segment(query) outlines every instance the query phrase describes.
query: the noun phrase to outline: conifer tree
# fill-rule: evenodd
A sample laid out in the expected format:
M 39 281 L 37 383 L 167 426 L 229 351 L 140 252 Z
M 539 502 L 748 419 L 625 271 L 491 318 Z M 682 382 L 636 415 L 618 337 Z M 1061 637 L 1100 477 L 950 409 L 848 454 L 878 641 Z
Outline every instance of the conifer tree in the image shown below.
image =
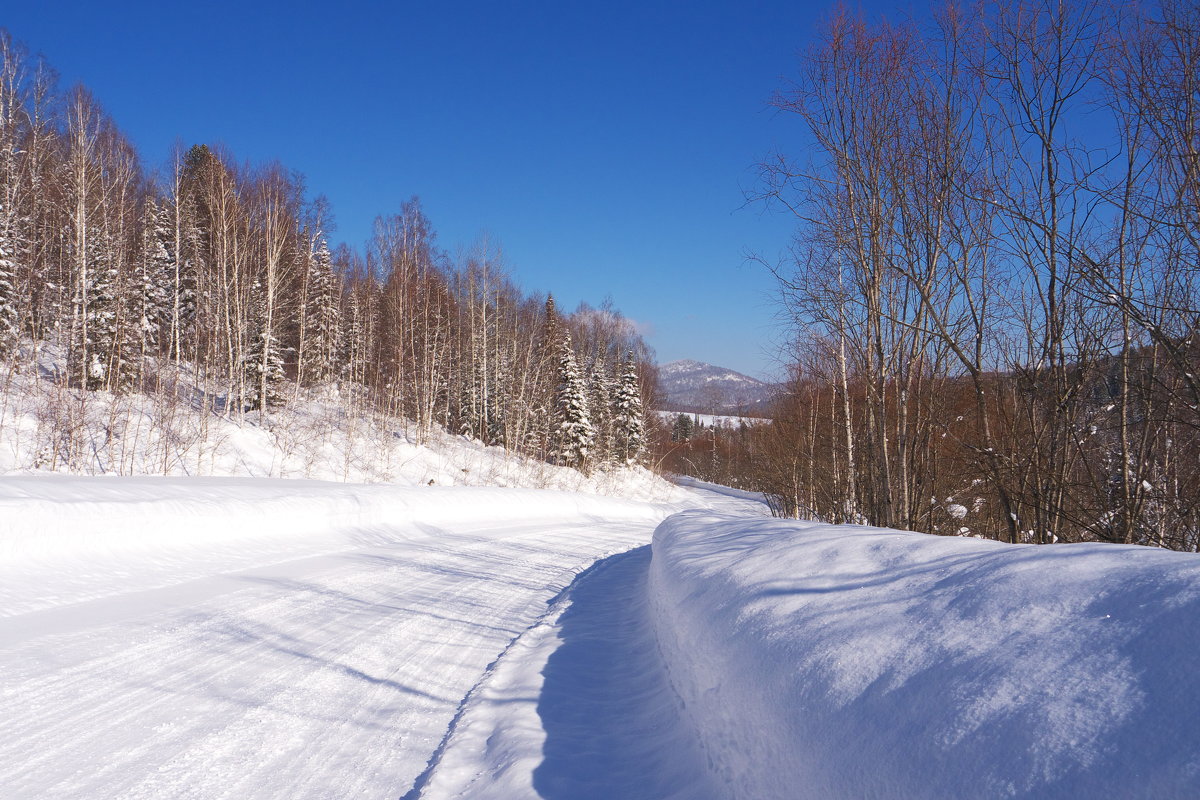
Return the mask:
M 636 464 L 645 449 L 643 406 L 636 364 L 631 353 L 626 355 L 624 371 L 614 399 L 614 437 L 616 441 L 615 451 L 618 458 L 628 465 Z
M 558 463 L 582 470 L 587 470 L 594 437 L 594 431 L 590 418 L 585 386 L 579 374 L 569 333 L 565 333 L 561 341 L 556 402 L 556 415 L 558 423 L 556 429 Z
M 598 357 L 594 359 L 588 384 L 588 396 L 594 433 L 592 452 L 592 462 L 602 467 L 606 466 L 614 460 L 612 435 L 613 431 L 613 386 L 603 359 Z
M 159 207 L 155 223 L 155 230 L 165 230 L 170 238 L 167 247 L 170 258 L 167 277 L 167 308 L 164 321 L 169 337 L 166 347 L 168 357 L 178 362 L 183 358 L 183 346 L 192 333 L 197 313 L 197 282 L 198 266 L 203 256 L 203 235 L 198 218 L 195 198 L 190 194 L 175 199 L 175 208 L 171 209 L 165 204 Z
M 0 229 L 0 354 L 7 354 L 15 344 L 19 333 L 20 308 L 17 293 L 17 252 L 19 248 L 9 225 L 2 225 Z M 4 208 L 0 206 L 0 220 L 8 220 Z
M 676 418 L 674 422 L 671 437 L 672 442 L 687 442 L 691 439 L 694 427 L 692 417 L 687 414 L 681 413 Z
M 78 315 L 82 319 L 81 338 L 74 348 L 74 357 L 81 361 L 85 388 L 92 390 L 128 388 L 132 382 L 130 378 L 132 370 L 120 345 L 120 291 L 118 271 L 112 262 L 108 236 L 96 232 L 87 242 L 88 279 L 75 299 Z
M 137 273 L 136 322 L 140 353 L 144 356 L 158 352 L 163 328 L 169 321 L 171 310 L 170 286 L 174 273 L 174 257 L 171 251 L 173 237 L 168 220 L 153 198 L 147 202 L 145 242 Z
M 266 321 L 266 311 L 261 284 L 255 282 L 252 291 L 252 310 L 254 314 L 254 327 L 249 338 L 249 346 L 243 360 L 243 379 L 245 387 L 247 410 L 270 410 L 283 404 L 281 385 L 285 377 L 283 355 L 279 341 L 274 335 Z
M 340 324 L 340 300 L 337 280 L 333 270 L 331 254 L 324 238 L 318 235 L 317 244 L 308 260 L 309 270 L 305 308 L 305 363 L 300 366 L 305 379 L 317 383 L 328 381 L 333 376 L 338 355 L 338 335 Z
M 559 380 L 558 363 L 561 356 L 561 339 L 560 328 L 562 324 L 557 313 L 553 296 L 549 295 L 545 301 L 533 370 L 534 389 L 532 406 L 530 410 L 532 423 L 527 430 L 525 445 L 526 450 L 548 461 L 555 459 L 557 444 L 557 432 L 554 427 L 557 414 L 555 405 Z

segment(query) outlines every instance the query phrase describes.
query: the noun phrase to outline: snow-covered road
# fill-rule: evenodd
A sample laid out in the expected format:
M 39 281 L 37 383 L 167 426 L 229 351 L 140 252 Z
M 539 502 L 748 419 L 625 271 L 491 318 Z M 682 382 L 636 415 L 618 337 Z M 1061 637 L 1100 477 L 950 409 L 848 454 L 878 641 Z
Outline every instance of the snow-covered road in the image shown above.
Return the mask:
M 202 548 L 207 574 L 196 577 L 143 544 L 109 561 L 70 558 L 73 545 L 33 557 L 8 549 L 10 573 L 43 570 L 41 598 L 34 609 L 0 618 L 0 785 L 4 798 L 397 798 L 410 791 L 445 737 L 460 708 L 506 648 L 556 610 L 550 602 L 597 558 L 645 545 L 666 509 L 593 501 L 618 514 L 606 520 L 584 501 L 574 513 L 540 510 L 535 492 L 494 514 L 416 513 L 393 532 L 376 523 L 368 536 L 302 537 L 290 552 L 274 539 L 245 568 L 243 554 L 225 556 L 225 538 Z M 457 503 L 496 503 L 496 492 L 463 490 Z M 54 587 L 53 567 L 90 575 L 83 588 L 64 573 Z M 95 589 L 105 573 L 110 580 L 105 592 Z M 103 517 L 103 502 L 89 512 Z
M 1200 795 L 1199 562 L 1196 555 L 1109 545 L 1019 546 L 866 527 L 765 519 L 761 502 L 739 491 L 696 485 L 658 505 L 574 493 L 482 488 L 422 489 L 277 480 L 90 479 L 33 477 L 0 479 L 0 798 L 389 798 L 393 800 L 791 800 L 795 798 L 1194 798 Z

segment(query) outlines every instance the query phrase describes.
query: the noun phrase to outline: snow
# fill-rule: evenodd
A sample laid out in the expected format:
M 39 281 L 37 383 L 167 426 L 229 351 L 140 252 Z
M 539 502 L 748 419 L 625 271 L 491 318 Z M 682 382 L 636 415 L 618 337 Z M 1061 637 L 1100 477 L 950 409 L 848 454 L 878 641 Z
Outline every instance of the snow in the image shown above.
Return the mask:
M 508 489 L 359 486 L 311 481 L 30 476 L 0 479 L 3 505 L 0 563 L 0 713 L 7 735 L 0 739 L 0 782 L 5 797 L 72 798 L 252 797 L 257 798 L 397 797 L 419 778 L 463 703 L 497 657 L 546 613 L 550 601 L 598 558 L 646 544 L 655 524 L 671 507 L 574 493 Z
M 541 622 L 515 642 L 468 701 L 438 755 L 436 767 L 407 800 L 558 798 L 562 800 L 666 800 L 719 800 L 728 796 L 707 771 L 699 737 L 683 714 L 656 637 L 647 588 L 651 555 L 648 545 L 602 559 L 572 582 L 557 598 Z M 755 517 L 767 515 L 767 507 L 757 495 L 688 479 L 693 491 L 688 503 L 713 511 Z
M 1194 667 L 1200 652 L 1200 562 L 1195 555 L 1106 545 L 1020 546 L 870 528 L 732 517 L 687 511 L 666 520 L 655 533 L 648 584 L 655 628 L 667 670 L 724 796 L 764 798 L 1200 797 L 1200 677 Z
M 0 478 L 0 617 L 131 591 L 149 589 L 206 576 L 217 570 L 237 570 L 298 558 L 401 542 L 426 536 L 430 526 L 463 528 L 511 518 L 531 523 L 560 519 L 641 517 L 646 520 L 662 518 L 669 507 L 576 493 L 507 489 L 428 487 L 416 490 L 384 485 L 366 486 L 315 481 L 224 478 L 95 478 L 51 475 Z
M 11 475 L 0 479 L 0 792 L 5 798 L 504 798 L 730 799 L 1200 797 L 1200 560 L 1196 555 L 1108 545 L 1022 546 L 880 529 L 770 519 L 760 495 L 684 478 L 677 489 L 640 469 L 574 483 L 564 472 L 509 458 L 457 436 L 415 440 L 393 421 L 376 420 L 364 435 L 347 419 L 326 442 L 358 466 L 342 474 L 284 426 L 331 411 L 312 397 L 285 408 L 272 425 L 210 419 L 220 447 L 175 460 L 257 477 Z M 40 420 L 33 403 L 10 394 L 0 434 L 10 469 L 24 474 Z M 145 467 L 162 443 L 148 435 L 121 452 L 106 443 L 73 468 Z M 444 485 L 453 480 L 565 486 L 573 491 Z M 357 451 L 386 441 L 391 455 Z M 344 483 L 365 475 L 395 483 Z
M 65 358 L 58 348 L 44 344 L 38 352 L 36 374 L 0 366 L 0 475 L 43 474 L 209 476 L 297 478 L 356 483 L 385 483 L 412 486 L 501 486 L 560 489 L 655 501 L 679 500 L 678 492 L 640 466 L 585 475 L 574 469 L 518 457 L 502 449 L 436 429 L 423 431 L 405 419 L 356 409 L 343 390 L 332 386 L 317 387 L 288 398 L 284 407 L 266 416 L 254 412 L 243 417 L 224 408 L 203 381 L 188 369 L 158 363 L 155 379 L 175 388 L 176 399 L 133 394 L 119 397 L 103 392 L 80 392 L 37 377 L 65 369 Z M 21 359 L 34 359 L 27 345 Z
M 701 425 L 710 428 L 736 428 L 742 425 L 753 425 L 769 423 L 769 419 L 761 417 L 703 414 L 691 412 L 677 412 L 657 410 L 653 412 L 663 422 L 670 423 L 677 419 L 681 414 L 692 419 L 694 424 Z

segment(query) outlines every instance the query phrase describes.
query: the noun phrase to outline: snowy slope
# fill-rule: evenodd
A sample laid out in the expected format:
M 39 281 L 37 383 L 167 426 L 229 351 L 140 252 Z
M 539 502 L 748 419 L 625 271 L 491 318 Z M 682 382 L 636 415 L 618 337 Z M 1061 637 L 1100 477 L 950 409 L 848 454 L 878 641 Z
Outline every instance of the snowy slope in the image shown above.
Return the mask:
M 587 492 L 648 500 L 668 500 L 675 495 L 670 486 L 642 468 L 596 471 L 586 476 L 574 469 L 545 463 L 437 429 L 424 430 L 405 419 L 369 410 L 364 403 L 354 403 L 347 387 L 324 386 L 306 389 L 288 397 L 284 406 L 266 416 L 255 412 L 241 415 L 224 407 L 222 399 L 185 367 L 157 364 L 165 389 L 157 395 L 81 392 L 40 377 L 64 369 L 66 359 L 55 347 L 41 347 L 36 370 L 17 371 L 0 363 L 0 475 L 31 474 L 213 476 L 296 478 L 363 483 L 390 483 L 411 486 L 505 486 Z
M 858 527 L 743 519 L 692 511 L 669 519 L 655 533 L 649 583 L 655 629 L 670 675 L 725 796 L 744 798 L 1200 798 L 1200 671 L 1200 558 L 1194 555 L 1106 545 L 1022 546 Z

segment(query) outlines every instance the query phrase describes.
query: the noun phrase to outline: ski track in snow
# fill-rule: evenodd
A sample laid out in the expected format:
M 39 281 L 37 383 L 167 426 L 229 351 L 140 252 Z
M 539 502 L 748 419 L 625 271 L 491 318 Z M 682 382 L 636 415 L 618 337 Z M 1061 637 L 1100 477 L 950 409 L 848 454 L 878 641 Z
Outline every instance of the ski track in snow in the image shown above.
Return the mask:
M 82 621 L 73 629 L 61 619 L 49 635 L 0 638 L 0 715 L 5 735 L 0 738 L 0 785 L 6 798 L 398 797 L 422 770 L 463 697 L 498 652 L 545 611 L 547 601 L 602 549 L 621 549 L 644 543 L 653 525 L 577 523 L 488 530 L 485 536 L 459 535 L 294 562 L 173 589 L 139 593 L 129 603 L 142 612 L 101 623 L 81 604 L 62 617 Z M 174 593 L 185 594 L 188 604 L 174 606 Z

